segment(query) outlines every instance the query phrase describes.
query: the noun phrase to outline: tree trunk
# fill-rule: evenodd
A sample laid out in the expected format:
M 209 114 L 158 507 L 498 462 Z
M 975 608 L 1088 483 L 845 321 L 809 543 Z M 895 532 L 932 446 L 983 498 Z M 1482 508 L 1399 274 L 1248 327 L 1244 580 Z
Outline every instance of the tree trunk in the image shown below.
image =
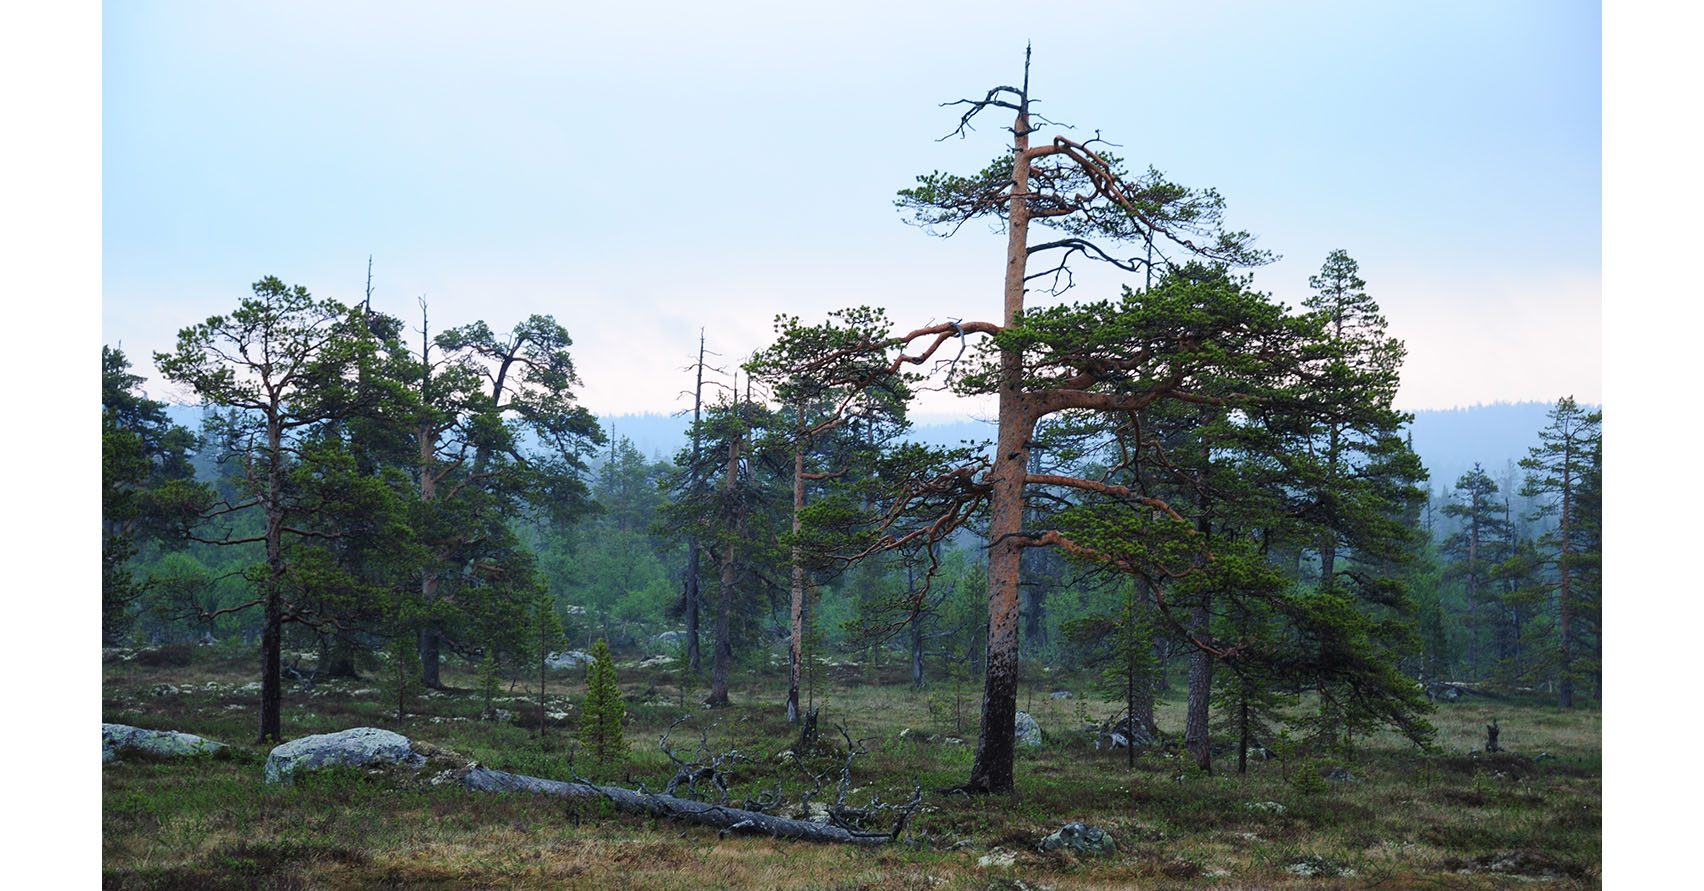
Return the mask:
M 1190 654 L 1188 681 L 1188 700 L 1185 731 L 1185 740 L 1197 766 L 1210 772 L 1211 768 L 1208 725 L 1213 655 L 1197 647 Z M 1199 640 L 1207 640 L 1210 608 L 1203 593 L 1201 602 L 1190 607 L 1190 633 Z
M 700 616 L 701 594 L 699 575 L 699 550 L 696 535 L 688 538 L 688 554 L 684 594 L 688 665 L 693 673 L 701 672 L 700 637 Z M 700 455 L 699 424 L 701 416 L 702 390 L 705 347 L 703 329 L 701 329 L 694 396 L 691 477 L 688 483 L 689 491 L 696 491 L 698 485 L 697 474 Z
M 990 472 L 988 594 L 989 618 L 985 686 L 977 749 L 965 791 L 973 793 L 1008 793 L 1014 790 L 1015 724 L 1018 666 L 1018 600 L 1021 552 L 1015 537 L 1022 532 L 1024 507 L 1023 486 L 1035 420 L 1029 413 L 1023 394 L 1022 356 L 1018 350 L 1003 350 L 1000 360 L 997 449 Z M 1028 98 L 1014 124 L 1013 190 L 1008 217 L 1008 251 L 1003 294 L 1003 325 L 1013 326 L 1022 316 L 1030 213 L 1027 197 L 1030 177 Z
M 666 818 L 710 826 L 726 832 L 745 831 L 786 839 L 866 845 L 882 844 L 893 839 L 890 833 L 860 833 L 829 824 L 790 819 L 754 811 L 680 798 L 662 793 L 646 794 L 618 787 L 556 781 L 492 770 L 471 765 L 458 771 L 455 776 L 467 788 L 477 791 L 500 793 L 524 792 L 562 798 L 582 798 L 609 801 L 618 811 Z
M 724 544 L 719 578 L 720 584 L 718 611 L 715 628 L 715 645 L 711 691 L 704 703 L 713 706 L 727 705 L 729 701 L 728 687 L 731 664 L 731 616 L 737 570 L 735 543 L 739 536 L 740 520 L 736 517 L 730 519 L 729 533 Z M 724 486 L 731 493 L 738 481 L 738 466 L 741 442 L 738 436 L 729 441 L 729 455 Z
M 285 567 L 282 554 L 283 506 L 282 428 L 279 418 L 279 407 L 275 398 L 268 419 L 268 488 L 264 509 L 266 514 L 265 553 L 267 568 L 262 645 L 262 693 L 260 709 L 260 742 L 281 742 L 281 709 L 282 705 L 281 664 L 282 626 L 284 618 L 283 588 Z
M 1560 708 L 1572 708 L 1574 697 L 1571 638 L 1573 613 L 1570 558 L 1572 553 L 1570 537 L 1571 515 L 1571 481 L 1572 441 L 1571 432 L 1563 444 L 1560 539 L 1559 556 L 1559 663 L 1558 704 Z
M 1467 660 L 1470 674 L 1477 680 L 1479 676 L 1478 647 L 1478 624 L 1476 615 L 1478 594 L 1478 567 L 1477 562 L 1479 530 L 1480 497 L 1476 489 L 1473 496 L 1469 543 L 1467 589 Z
M 921 690 L 925 687 L 924 670 L 924 648 L 925 640 L 921 625 L 921 612 L 913 613 L 910 622 L 910 646 L 913 689 Z
M 700 641 L 700 616 L 701 594 L 699 580 L 699 545 L 696 537 L 689 537 L 687 545 L 688 556 L 684 587 L 686 634 L 686 650 L 689 669 L 695 673 L 701 671 Z
M 1239 742 L 1238 773 L 1246 775 L 1247 771 L 1247 755 L 1250 742 L 1250 728 L 1249 697 L 1251 693 L 1247 679 L 1238 679 L 1242 688 L 1238 716 Z
M 437 620 L 432 618 L 423 626 L 420 633 L 420 651 L 422 667 L 421 675 L 422 685 L 428 689 L 444 689 L 440 679 L 440 666 L 442 633 Z
M 282 606 L 280 593 L 276 590 L 274 581 L 266 597 L 264 622 L 262 636 L 262 690 L 260 710 L 260 728 L 259 743 L 281 743 L 281 646 Z
M 804 407 L 801 403 L 798 407 L 800 422 L 800 428 L 794 451 L 793 506 L 791 529 L 795 539 L 791 549 L 790 660 L 789 690 L 786 705 L 787 721 L 795 724 L 799 719 L 799 700 L 802 666 L 804 584 L 804 572 L 802 564 L 802 550 L 797 540 L 801 527 L 801 513 L 804 508 L 804 462 L 805 440 L 802 422 Z
M 714 647 L 711 690 L 705 701 L 707 705 L 720 706 L 729 704 L 729 685 L 731 665 L 731 618 L 736 572 L 734 546 L 731 540 L 726 546 L 721 564 L 718 610 L 714 628 Z

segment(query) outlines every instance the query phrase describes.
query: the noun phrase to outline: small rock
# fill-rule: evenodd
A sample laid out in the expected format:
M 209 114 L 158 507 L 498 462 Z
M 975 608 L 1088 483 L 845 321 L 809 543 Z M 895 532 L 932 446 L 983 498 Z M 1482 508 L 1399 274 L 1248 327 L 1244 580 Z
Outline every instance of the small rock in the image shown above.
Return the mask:
M 1017 857 L 1016 853 L 1000 848 L 996 848 L 978 859 L 978 865 L 985 868 L 992 867 L 998 868 L 1003 867 L 1009 867 L 1015 864 Z
M 1358 783 L 1359 781 L 1345 768 L 1338 766 L 1323 774 L 1324 778 L 1331 781 L 1341 782 Z
M 165 683 L 154 685 L 153 692 L 153 696 L 178 695 L 182 693 L 182 689 L 174 685 Z
M 658 655 L 637 663 L 637 667 L 642 668 L 658 668 L 670 666 L 674 661 L 673 657 L 666 655 Z
M 1038 849 L 1043 852 L 1066 848 L 1084 854 L 1107 854 L 1117 851 L 1117 846 L 1111 835 L 1098 827 L 1072 821 L 1043 839 L 1038 845 Z
M 1042 733 L 1039 725 L 1033 717 L 1024 711 L 1017 711 L 1015 721 L 1015 745 L 1031 747 L 1039 747 L 1042 743 Z
M 593 657 L 589 654 L 579 651 L 568 651 L 559 653 L 552 653 L 547 656 L 545 663 L 550 669 L 559 670 L 566 670 L 588 665 L 593 661 Z
M 1066 690 L 1062 690 L 1060 691 L 1055 691 L 1050 694 L 1051 698 L 1056 699 L 1068 700 L 1073 698 L 1073 692 Z
M 1287 808 L 1283 805 L 1275 801 L 1264 801 L 1260 802 L 1248 802 L 1244 807 L 1250 811 L 1271 813 L 1281 815 L 1287 812 Z
M 952 736 L 949 736 L 942 739 L 943 744 L 961 746 L 966 744 L 965 740 L 961 738 Z

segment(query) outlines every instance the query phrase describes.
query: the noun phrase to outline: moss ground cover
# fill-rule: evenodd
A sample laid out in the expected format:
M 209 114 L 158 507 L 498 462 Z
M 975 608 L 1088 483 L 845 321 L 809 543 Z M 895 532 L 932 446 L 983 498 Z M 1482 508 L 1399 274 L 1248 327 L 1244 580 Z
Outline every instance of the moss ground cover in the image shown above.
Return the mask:
M 252 660 L 202 649 L 189 664 L 109 663 L 104 671 L 102 720 L 194 733 L 248 749 L 231 758 L 123 762 L 102 768 L 103 874 L 106 887 L 147 889 L 476 888 L 809 888 L 836 889 L 1436 887 L 1597 887 L 1601 885 L 1601 715 L 1594 706 L 1561 712 L 1538 700 L 1473 700 L 1439 706 L 1437 752 L 1424 755 L 1394 735 L 1357 739 L 1352 755 L 1327 761 L 1251 760 L 1248 775 L 1237 775 L 1232 755 L 1216 760 L 1210 776 L 1165 751 L 1145 753 L 1127 770 L 1123 752 L 1097 751 L 1083 721 L 1105 719 L 1113 706 L 1047 694 L 1087 688 L 1088 679 L 1043 674 L 1019 698 L 1048 735 L 1044 747 L 1020 750 L 1015 796 L 975 799 L 940 791 L 966 778 L 975 723 L 959 734 L 937 691 L 911 692 L 900 668 L 839 667 L 819 697 L 825 748 L 788 759 L 797 731 L 782 718 L 780 674 L 753 676 L 733 688 L 733 707 L 711 711 L 696 706 L 704 691 L 678 689 L 679 671 L 628 666 L 620 670 L 631 759 L 603 771 L 576 752 L 574 702 L 585 694 L 582 672 L 558 672 L 547 691 L 548 728 L 538 735 L 536 693 L 517 687 L 497 695 L 500 721 L 479 720 L 484 705 L 475 674 L 446 670 L 447 691 L 430 693 L 400 722 L 375 681 L 339 681 L 288 691 L 284 727 L 288 737 L 373 725 L 454 750 L 489 767 L 558 779 L 585 778 L 659 790 L 673 771 L 656 740 L 676 720 L 669 745 L 686 756 L 704 739 L 716 752 L 738 749 L 733 803 L 780 787 L 791 802 L 813 787 L 805 771 L 838 773 L 845 756 L 839 725 L 868 751 L 852 761 L 850 803 L 906 800 L 916 784 L 926 790 L 911 842 L 872 850 L 744 837 L 611 812 L 601 804 L 487 795 L 348 768 L 321 771 L 285 789 L 262 785 Z M 1072 820 L 1101 826 L 1118 840 L 1119 853 L 1101 859 L 1035 851 L 1040 838 Z M 1158 707 L 1161 728 L 1182 726 L 1182 691 L 1174 691 Z M 1356 781 L 1313 783 L 1306 774 L 1323 766 L 1345 767 Z M 1495 717 L 1506 754 L 1474 753 Z M 1015 855 L 1008 866 L 988 856 L 999 849 Z

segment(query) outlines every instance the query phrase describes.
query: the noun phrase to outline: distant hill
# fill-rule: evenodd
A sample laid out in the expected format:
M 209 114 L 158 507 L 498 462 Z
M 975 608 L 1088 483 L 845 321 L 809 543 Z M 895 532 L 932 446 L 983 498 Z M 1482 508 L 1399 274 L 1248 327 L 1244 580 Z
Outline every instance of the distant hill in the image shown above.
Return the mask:
M 1539 445 L 1538 432 L 1548 424 L 1547 415 L 1553 404 L 1541 402 L 1519 402 L 1414 412 L 1415 418 L 1412 428 L 1413 446 L 1430 473 L 1429 486 L 1440 491 L 1452 490 L 1458 478 L 1478 463 L 1494 478 L 1500 477 L 1510 460 L 1517 462 L 1528 456 L 1530 448 Z
M 1445 492 L 1477 461 L 1493 476 L 1500 475 L 1508 462 L 1526 457 L 1530 448 L 1538 444 L 1538 431 L 1546 425 L 1550 403 L 1519 402 L 1414 412 L 1413 444 L 1431 474 L 1430 486 Z M 654 460 L 671 460 L 685 444 L 690 415 L 645 413 L 600 416 L 605 432 L 630 439 L 642 454 Z M 994 439 L 994 424 L 968 419 L 956 422 L 920 424 L 912 429 L 912 440 L 943 446 L 956 446 L 963 440 Z M 202 411 L 198 406 L 167 406 L 172 421 L 199 431 Z

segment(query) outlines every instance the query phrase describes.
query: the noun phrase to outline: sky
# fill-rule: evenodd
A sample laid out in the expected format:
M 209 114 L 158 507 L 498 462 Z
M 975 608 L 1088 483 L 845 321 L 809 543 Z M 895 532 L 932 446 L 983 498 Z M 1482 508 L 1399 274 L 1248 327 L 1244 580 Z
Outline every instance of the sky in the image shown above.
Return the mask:
M 959 115 L 939 104 L 1020 80 L 1025 41 L 1034 45 L 1030 90 L 1040 112 L 1084 139 L 1099 131 L 1128 162 L 1225 195 L 1228 222 L 1283 258 L 1255 272 L 1255 287 L 1297 306 L 1329 251 L 1347 250 L 1410 352 L 1398 405 L 1417 410 L 1521 400 L 1602 402 L 1602 32 L 1595 2 L 1323 2 L 1081 3 L 1020 15 L 1021 4 L 863 3 L 836 8 L 736 0 L 721 4 L 195 3 L 106 3 L 101 24 L 100 336 L 125 350 L 155 399 L 194 400 L 152 374 L 151 352 L 170 349 L 179 329 L 232 307 L 268 274 L 349 303 L 363 299 L 370 255 L 374 306 L 419 326 L 423 298 L 434 330 L 480 319 L 502 331 L 533 313 L 553 314 L 573 335 L 583 403 L 601 414 L 680 411 L 699 330 L 728 369 L 765 344 L 777 312 L 813 320 L 840 306 L 881 305 L 900 329 L 946 319 L 997 319 L 1005 239 L 979 225 L 944 241 L 904 224 L 892 199 L 921 172 L 978 169 L 1004 150 L 1007 120 L 988 117 L 967 139 L 945 139 Z M 1068 300 L 1114 297 L 1125 278 L 1084 267 Z M 943 394 L 920 408 L 924 418 L 978 411 Z

